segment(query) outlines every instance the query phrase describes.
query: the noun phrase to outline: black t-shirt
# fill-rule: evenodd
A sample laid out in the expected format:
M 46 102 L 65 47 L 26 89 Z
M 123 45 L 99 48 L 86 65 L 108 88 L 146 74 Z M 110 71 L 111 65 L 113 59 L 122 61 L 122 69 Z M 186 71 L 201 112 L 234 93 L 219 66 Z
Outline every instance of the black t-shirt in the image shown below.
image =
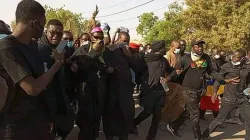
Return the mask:
M 213 70 L 211 63 L 211 59 L 210 58 L 207 54 L 203 54 L 203 55 L 199 61 L 195 62 L 192 61 L 190 54 L 187 54 L 181 58 L 181 67 L 182 69 L 186 69 L 187 68 L 182 84 L 184 87 L 185 88 L 196 91 L 198 91 L 202 89 L 205 83 L 205 75 L 206 73 L 210 75 L 212 74 Z
M 11 78 L 9 78 L 15 86 L 13 88 L 9 88 L 7 101 L 5 102 L 10 103 L 7 109 L 5 108 L 5 112 L 3 116 L 3 120 L 0 125 L 7 124 L 13 124 L 11 123 L 20 124 L 28 124 L 33 123 L 37 121 L 45 120 L 45 114 L 39 98 L 39 96 L 29 96 L 19 85 L 20 80 L 30 75 L 36 78 L 43 73 L 43 64 L 38 61 L 40 60 L 36 58 L 36 52 L 28 46 L 23 44 L 19 42 L 12 36 L 8 36 L 0 41 L 0 69 L 1 75 L 4 75 Z M 12 99 L 8 98 L 11 96 L 15 98 Z

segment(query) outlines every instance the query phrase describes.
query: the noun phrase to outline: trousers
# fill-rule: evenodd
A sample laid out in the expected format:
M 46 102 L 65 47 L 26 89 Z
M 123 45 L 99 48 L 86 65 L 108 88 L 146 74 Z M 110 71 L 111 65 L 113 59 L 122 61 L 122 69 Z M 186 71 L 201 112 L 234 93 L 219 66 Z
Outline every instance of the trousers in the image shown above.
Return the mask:
M 250 140 L 250 111 L 249 113 L 250 108 L 250 104 L 248 100 L 246 99 L 242 101 L 238 102 L 236 99 L 234 102 L 230 99 L 230 100 L 224 97 L 222 100 L 222 102 L 220 110 L 218 116 L 210 123 L 208 128 L 207 128 L 203 134 L 204 134 L 204 136 L 208 137 L 210 133 L 214 132 L 216 128 L 220 125 L 225 121 L 227 117 L 234 109 L 239 108 L 241 116 L 242 116 L 245 121 L 245 129 L 246 131 L 245 140 Z
M 186 102 L 186 106 L 187 112 L 189 116 L 190 122 L 191 120 L 192 128 L 195 140 L 196 139 L 201 139 L 201 132 L 199 122 L 200 113 L 200 109 L 199 105 L 201 97 L 201 93 L 188 90 L 184 90 L 184 94 Z
M 159 124 L 161 119 L 161 111 L 163 107 L 163 106 L 159 104 L 155 104 L 153 109 L 152 112 L 145 111 L 145 109 L 141 112 L 140 113 L 135 119 L 134 122 L 136 127 L 138 125 L 143 121 L 152 115 L 153 115 L 149 131 L 148 130 L 148 134 L 147 138 L 150 139 L 152 139 L 156 137 L 158 129 Z

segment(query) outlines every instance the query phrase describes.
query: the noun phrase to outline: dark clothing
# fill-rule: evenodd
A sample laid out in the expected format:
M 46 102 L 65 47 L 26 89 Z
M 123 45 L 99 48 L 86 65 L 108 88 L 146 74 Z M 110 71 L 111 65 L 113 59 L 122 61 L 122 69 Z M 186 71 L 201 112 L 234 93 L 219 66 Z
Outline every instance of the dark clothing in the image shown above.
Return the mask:
M 190 119 L 192 123 L 192 127 L 195 139 L 201 139 L 201 132 L 199 124 L 200 111 L 199 106 L 200 99 L 206 88 L 205 83 L 205 79 L 207 74 L 213 77 L 218 77 L 218 74 L 214 71 L 212 66 L 210 57 L 206 54 L 203 54 L 201 58 L 197 62 L 193 62 L 191 58 L 191 54 L 186 54 L 181 58 L 181 62 L 179 67 L 178 69 L 182 69 L 185 71 L 178 76 L 183 76 L 182 86 L 184 87 L 185 91 L 184 90 L 184 95 L 186 98 L 186 108 L 188 112 L 189 116 Z M 173 127 L 178 128 L 180 127 L 180 122 L 184 123 L 185 119 L 185 117 L 182 117 L 184 118 L 174 122 L 179 124 L 173 124 L 172 122 L 171 126 L 175 126 Z M 183 114 L 183 116 L 185 116 L 188 114 Z M 196 63 L 200 62 L 200 64 Z
M 250 87 L 249 85 L 250 81 L 249 79 L 250 73 L 250 66 L 246 64 L 242 64 L 238 66 L 235 66 L 231 63 L 225 63 L 227 64 L 223 65 L 221 70 L 220 75 L 223 79 L 228 79 L 233 78 L 239 76 L 240 78 L 240 83 L 238 84 L 233 84 L 229 83 L 225 84 L 224 95 L 222 99 L 222 104 L 219 113 L 218 117 L 213 120 L 210 124 L 208 129 L 204 132 L 206 137 L 207 136 L 215 130 L 217 126 L 223 123 L 226 119 L 230 112 L 232 112 L 234 109 L 239 108 L 240 112 L 243 117 L 245 121 L 246 137 L 245 135 L 246 140 L 250 140 L 250 112 L 249 114 L 250 105 L 249 101 L 245 95 L 244 96 L 243 92 L 245 89 Z M 220 85 L 220 84 L 217 80 L 214 85 L 217 90 Z
M 115 48 L 110 55 L 104 55 L 104 59 L 108 64 L 114 68 L 119 65 L 121 68 L 113 73 L 114 74 L 109 74 L 108 78 L 107 87 L 107 91 L 104 110 L 103 115 L 103 127 L 105 135 L 108 136 L 127 137 L 133 125 L 134 114 L 135 112 L 134 106 L 133 93 L 132 78 L 130 70 L 131 65 L 130 64 L 130 59 L 126 57 L 122 50 L 123 49 L 118 46 L 113 47 Z
M 194 62 L 192 62 L 191 56 L 189 53 L 181 58 L 181 69 L 185 69 L 185 68 L 189 67 L 186 72 L 185 76 L 183 80 L 182 85 L 185 89 L 196 91 L 198 91 L 204 88 L 205 79 L 205 75 L 206 73 L 210 75 L 212 74 L 213 69 L 211 64 L 211 60 L 209 56 L 207 54 L 203 54 L 201 58 L 204 62 L 203 63 L 201 66 L 202 67 L 197 66 Z
M 180 115 L 177 119 L 169 124 L 173 129 L 177 131 L 178 129 L 179 131 L 179 128 L 183 125 L 186 120 L 188 120 L 189 116 L 188 112 L 185 106 L 185 109 Z
M 75 117 L 74 114 L 72 107 L 71 107 L 69 98 L 65 90 L 66 83 L 65 82 L 64 67 L 61 67 L 55 75 L 51 82 L 48 84 L 46 89 L 45 90 L 45 94 L 43 97 L 46 101 L 46 110 L 51 120 L 54 124 L 56 131 L 64 132 L 63 137 L 65 137 L 70 133 L 73 128 L 74 122 Z M 49 41 L 47 39 L 44 35 L 38 42 L 39 58 L 39 60 L 43 62 L 45 64 L 45 68 L 47 65 L 47 69 L 50 69 L 53 65 L 55 60 L 51 57 L 52 53 L 52 49 L 56 47 L 47 42 Z
M 76 123 L 80 129 L 80 131 L 78 137 L 79 140 L 95 140 L 99 135 L 99 131 L 101 116 L 103 109 L 103 104 L 106 91 L 106 83 L 107 75 L 105 71 L 107 67 L 106 64 L 104 64 L 99 61 L 97 53 L 93 50 L 92 50 L 86 54 L 80 55 L 81 53 L 77 55 L 72 57 L 72 61 L 75 61 L 79 68 L 78 72 L 76 73 L 77 77 L 76 81 L 78 89 L 78 96 L 79 110 L 77 116 Z M 104 53 L 108 52 L 110 50 L 106 50 Z M 82 46 L 81 48 L 77 48 L 79 49 L 83 49 Z M 78 88 L 81 87 L 80 89 Z
M 167 60 L 161 55 L 157 55 L 152 53 L 153 54 L 149 54 L 145 55 L 144 60 L 144 61 L 140 62 L 142 66 L 143 64 L 145 65 L 141 67 L 142 69 L 142 88 L 140 96 L 140 105 L 144 107 L 148 112 L 152 112 L 153 107 L 155 104 L 155 103 L 159 104 L 163 106 L 165 105 L 165 99 L 166 93 L 160 82 L 160 77 L 165 77 L 166 72 L 167 73 L 171 73 L 172 71 L 172 69 L 169 64 Z
M 151 138 L 149 139 L 155 138 L 156 135 L 158 130 L 158 126 L 161 119 L 161 111 L 165 104 L 165 100 L 166 92 L 160 82 L 160 77 L 165 77 L 166 72 L 167 73 L 171 73 L 172 69 L 169 64 L 167 60 L 161 55 L 152 53 L 150 54 L 146 54 L 144 57 L 144 63 L 143 61 L 141 62 L 142 66 L 142 88 L 140 96 L 140 105 L 144 107 L 144 109 L 135 119 L 135 126 L 139 125 L 140 123 L 146 119 L 152 114 L 153 114 L 153 116 L 150 128 L 148 134 L 147 138 Z
M 147 137 L 148 138 L 154 138 L 156 137 L 159 124 L 159 123 L 161 119 L 161 114 L 163 106 L 158 104 L 155 104 L 154 109 L 152 111 L 154 112 L 148 112 L 144 110 L 136 117 L 134 122 L 136 126 L 140 124 L 141 122 L 145 120 L 153 114 L 152 120 L 151 123 Z
M 242 103 L 242 100 L 237 101 L 239 100 L 234 101 L 228 100 L 224 98 L 223 97 L 221 107 L 219 113 L 219 114 L 210 124 L 208 128 L 204 133 L 203 131 L 204 136 L 208 137 L 210 133 L 214 132 L 216 128 L 220 125 L 224 123 L 227 117 L 233 110 L 238 108 L 240 109 L 240 113 L 243 118 L 244 118 L 245 122 L 245 129 L 246 131 L 245 140 L 250 140 L 250 120 L 249 122 L 250 116 L 250 111 L 249 113 L 250 106 L 249 102 L 245 97 L 245 99 Z M 225 94 L 227 94 L 226 91 Z
M 240 83 L 238 84 L 227 84 L 225 85 L 224 94 L 223 98 L 225 98 L 229 100 L 234 100 L 238 99 L 242 97 L 244 97 L 243 92 L 247 87 L 250 87 L 250 78 L 249 80 L 250 65 L 243 64 L 242 66 L 235 66 L 231 64 L 233 63 L 227 63 L 223 65 L 219 74 L 223 79 L 227 79 L 234 78 L 238 76 L 240 77 Z M 215 81 L 214 86 L 219 87 L 220 83 L 219 81 Z
M 42 91 L 39 96 L 31 96 L 26 93 L 20 86 L 18 82 L 27 76 L 32 76 L 36 78 L 40 76 L 44 73 L 43 67 L 43 63 L 39 60 L 38 56 L 38 52 L 33 50 L 32 48 L 17 41 L 15 37 L 9 36 L 0 41 L 0 73 L 1 77 L 7 77 L 7 83 L 9 87 L 8 96 L 3 111 L 0 116 L 2 119 L 0 123 L 0 139 L 4 139 L 2 135 L 7 135 L 9 139 L 22 139 L 33 140 L 40 136 L 44 133 L 44 138 L 51 139 L 48 135 L 49 129 L 48 125 L 49 123 L 48 117 L 44 110 L 44 105 L 45 101 L 40 97 L 44 95 L 44 92 Z M 11 135 L 8 135 L 8 130 L 3 132 L 3 131 L 8 129 L 14 129 Z M 27 135 L 32 128 L 33 135 Z M 37 129 L 40 130 L 38 135 Z M 12 82 L 14 84 L 8 84 Z M 7 129 L 6 126 L 10 126 Z

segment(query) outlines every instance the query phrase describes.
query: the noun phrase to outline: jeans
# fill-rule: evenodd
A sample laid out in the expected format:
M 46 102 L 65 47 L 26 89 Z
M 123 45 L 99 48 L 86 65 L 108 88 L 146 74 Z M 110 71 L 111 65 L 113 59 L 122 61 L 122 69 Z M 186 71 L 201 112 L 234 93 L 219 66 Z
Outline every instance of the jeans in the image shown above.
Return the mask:
M 223 98 L 221 106 L 219 113 L 219 114 L 210 124 L 208 128 L 204 133 L 204 136 L 208 137 L 210 133 L 214 132 L 217 127 L 225 121 L 227 117 L 234 109 L 239 108 L 241 116 L 244 118 L 245 122 L 245 129 L 246 131 L 245 140 L 250 140 L 250 108 L 250 104 L 246 98 L 243 102 L 238 102 L 237 100 L 233 102 L 231 101 L 233 100 L 228 100 L 224 98 Z
M 148 134 L 147 138 L 151 138 L 149 139 L 155 138 L 157 134 L 158 128 L 161 118 L 161 113 L 163 106 L 159 104 L 155 104 L 152 112 L 150 114 L 149 112 L 144 110 L 135 118 L 134 123 L 135 121 L 135 126 L 139 125 L 140 123 L 146 119 L 153 114 L 153 115 L 150 128 Z

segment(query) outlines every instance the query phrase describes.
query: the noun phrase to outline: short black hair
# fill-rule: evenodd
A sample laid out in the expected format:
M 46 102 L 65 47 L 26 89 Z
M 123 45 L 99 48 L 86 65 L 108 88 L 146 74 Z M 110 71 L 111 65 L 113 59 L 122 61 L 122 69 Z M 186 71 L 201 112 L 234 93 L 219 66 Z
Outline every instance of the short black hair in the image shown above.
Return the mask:
M 50 25 L 54 25 L 63 27 L 63 25 L 61 21 L 57 19 L 53 19 L 49 20 L 47 24 L 47 29 Z
M 68 31 L 63 31 L 63 34 L 74 34 L 72 32 Z
M 239 49 L 238 49 L 234 52 L 237 52 L 243 57 L 247 56 L 245 55 L 247 54 L 245 49 L 241 48 Z
M 34 0 L 22 0 L 22 2 L 21 0 L 17 6 L 16 11 L 15 15 L 16 13 L 16 23 L 23 22 L 23 23 L 27 23 L 29 21 L 33 20 L 37 20 L 45 16 L 45 10 L 42 5 L 38 2 Z

